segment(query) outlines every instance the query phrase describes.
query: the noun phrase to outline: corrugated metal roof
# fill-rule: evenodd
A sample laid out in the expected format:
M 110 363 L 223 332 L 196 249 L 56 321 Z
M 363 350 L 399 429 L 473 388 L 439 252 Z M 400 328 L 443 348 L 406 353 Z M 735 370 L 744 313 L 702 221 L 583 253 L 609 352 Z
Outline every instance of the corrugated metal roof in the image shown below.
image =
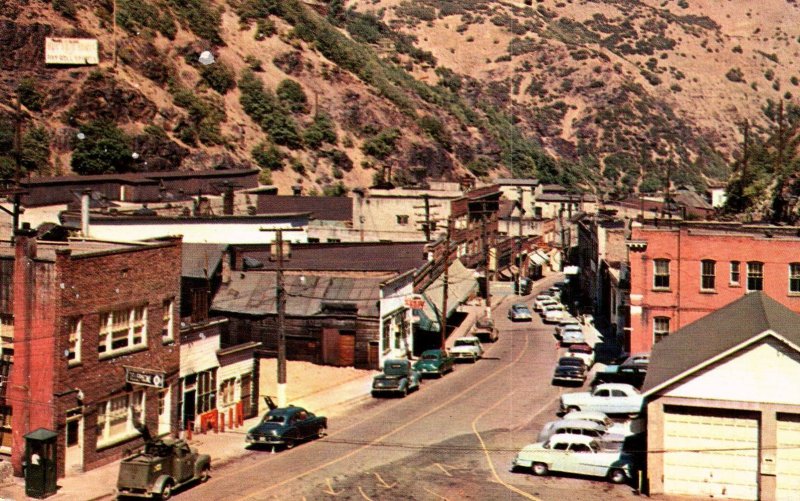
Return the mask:
M 209 278 L 219 266 L 221 262 L 223 254 L 228 245 L 223 244 L 211 244 L 189 243 L 183 243 L 182 252 L 182 267 L 181 276 L 189 278 Z

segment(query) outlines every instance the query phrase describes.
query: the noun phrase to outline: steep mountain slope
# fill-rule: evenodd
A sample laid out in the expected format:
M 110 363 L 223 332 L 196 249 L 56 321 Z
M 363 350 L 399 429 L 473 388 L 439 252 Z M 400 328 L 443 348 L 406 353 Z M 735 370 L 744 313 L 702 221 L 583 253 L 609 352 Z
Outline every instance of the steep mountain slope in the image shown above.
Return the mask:
M 466 174 L 528 176 L 596 188 L 601 193 L 614 195 L 659 189 L 667 178 L 700 186 L 710 179 L 726 179 L 741 139 L 741 124 L 746 118 L 765 131 L 772 125 L 761 109 L 771 100 L 792 102 L 800 72 L 794 62 L 800 45 L 800 12 L 794 2 L 767 0 L 763 2 L 693 0 L 665 1 L 637 0 L 575 1 L 403 0 L 303 3 L 293 0 L 7 0 L 0 2 L 0 43 L 6 48 L 0 60 L 0 175 L 13 177 L 17 156 L 23 169 L 45 173 L 93 172 L 261 165 L 282 192 L 300 180 L 307 189 L 335 193 L 370 184 L 389 168 L 394 182 L 407 183 L 432 178 L 456 178 Z M 44 37 L 97 37 L 101 54 L 100 67 L 44 66 Z M 14 148 L 15 95 L 22 101 L 20 148 Z M 213 52 L 215 63 L 205 66 L 197 58 L 205 50 Z

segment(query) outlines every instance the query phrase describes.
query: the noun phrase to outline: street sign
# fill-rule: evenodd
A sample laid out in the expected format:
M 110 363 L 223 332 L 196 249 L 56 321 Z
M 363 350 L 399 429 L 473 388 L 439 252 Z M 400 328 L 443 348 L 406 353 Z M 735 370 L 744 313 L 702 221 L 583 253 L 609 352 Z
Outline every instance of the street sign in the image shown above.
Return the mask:
M 408 308 L 412 309 L 419 310 L 424 308 L 425 302 L 424 298 L 420 295 L 413 295 L 405 298 L 405 304 Z
M 159 388 L 164 388 L 165 380 L 165 373 L 161 371 L 129 367 L 125 367 L 126 372 L 125 376 L 125 380 L 127 383 L 154 387 Z

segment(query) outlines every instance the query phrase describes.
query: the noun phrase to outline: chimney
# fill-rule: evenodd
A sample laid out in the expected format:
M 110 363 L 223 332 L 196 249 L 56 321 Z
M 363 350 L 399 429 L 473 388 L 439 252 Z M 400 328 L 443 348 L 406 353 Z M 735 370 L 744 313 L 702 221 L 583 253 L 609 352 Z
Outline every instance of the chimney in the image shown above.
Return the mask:
M 293 197 L 294 196 L 301 196 L 302 194 L 302 186 L 297 184 L 296 184 L 292 186 Z
M 84 237 L 89 237 L 89 199 L 90 191 L 86 190 L 81 193 L 81 232 Z
M 21 228 L 15 231 L 14 233 L 16 248 L 16 259 L 25 258 L 34 259 L 37 257 L 36 230 L 32 229 L 29 222 L 23 222 Z
M 230 283 L 231 279 L 231 255 L 230 251 L 226 250 L 222 255 L 221 270 L 221 281 L 224 285 Z

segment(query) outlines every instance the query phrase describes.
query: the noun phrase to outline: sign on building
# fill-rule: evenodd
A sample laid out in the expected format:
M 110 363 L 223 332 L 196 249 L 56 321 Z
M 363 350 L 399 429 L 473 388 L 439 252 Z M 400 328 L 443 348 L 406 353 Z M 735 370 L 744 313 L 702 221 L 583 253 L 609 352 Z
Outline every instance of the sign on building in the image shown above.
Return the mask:
M 61 38 L 53 38 L 47 37 L 45 40 L 45 63 L 50 64 L 73 65 L 99 65 L 98 44 L 97 39 Z
M 424 308 L 425 302 L 424 298 L 420 295 L 415 294 L 405 298 L 405 304 L 408 308 L 416 310 L 420 310 Z
M 165 372 L 131 367 L 125 367 L 125 380 L 127 383 L 154 387 L 159 388 L 164 388 L 165 382 Z

